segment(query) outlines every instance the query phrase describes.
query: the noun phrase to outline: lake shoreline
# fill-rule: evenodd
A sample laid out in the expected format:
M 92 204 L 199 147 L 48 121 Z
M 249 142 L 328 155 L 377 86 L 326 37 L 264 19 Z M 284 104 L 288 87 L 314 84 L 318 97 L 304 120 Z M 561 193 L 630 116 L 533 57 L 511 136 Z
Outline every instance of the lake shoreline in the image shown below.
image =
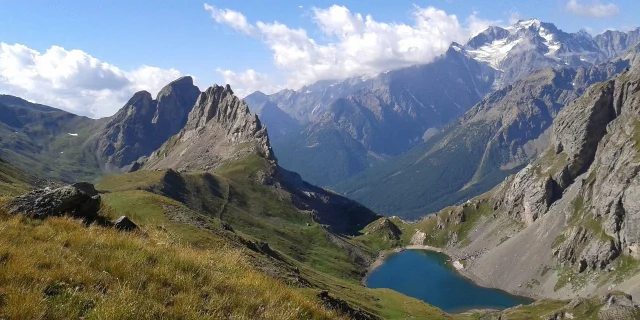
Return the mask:
M 370 275 L 385 262 L 386 259 L 391 255 L 402 252 L 406 250 L 421 250 L 439 253 L 446 255 L 449 261 L 451 261 L 456 273 L 461 277 L 467 280 L 477 286 L 480 287 L 502 291 L 510 295 L 528 299 L 531 300 L 531 303 L 535 302 L 537 298 L 516 294 L 493 287 L 481 284 L 473 274 L 467 271 L 459 260 L 456 260 L 456 254 L 445 249 L 426 245 L 408 245 L 380 251 L 375 261 L 370 264 L 365 275 L 361 280 L 361 284 L 366 287 L 366 283 Z M 458 262 L 459 267 L 454 263 Z M 464 314 L 466 311 L 458 314 Z

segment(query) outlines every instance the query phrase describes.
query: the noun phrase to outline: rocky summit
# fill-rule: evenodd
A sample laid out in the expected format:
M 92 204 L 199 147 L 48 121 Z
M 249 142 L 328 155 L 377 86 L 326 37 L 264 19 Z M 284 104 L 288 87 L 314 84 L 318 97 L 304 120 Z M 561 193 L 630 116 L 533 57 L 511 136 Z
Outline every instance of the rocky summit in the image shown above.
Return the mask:
M 147 156 L 158 148 L 172 136 L 179 132 L 185 125 L 187 117 L 200 93 L 199 89 L 194 85 L 192 77 L 183 77 L 172 82 L 159 91 L 154 101 L 149 92 L 143 91 L 136 93 L 115 115 L 108 119 L 95 133 L 90 143 L 99 162 L 105 171 L 118 171 L 129 166 L 141 157 Z
M 153 169 L 164 169 L 171 168 L 179 171 L 192 170 L 208 170 L 213 169 L 227 162 L 240 159 L 255 152 L 265 159 L 275 160 L 270 144 L 266 129 L 255 114 L 251 113 L 246 103 L 235 96 L 229 85 L 224 87 L 215 85 L 200 94 L 193 108 L 188 115 L 186 124 L 182 130 L 149 156 L 144 168 Z

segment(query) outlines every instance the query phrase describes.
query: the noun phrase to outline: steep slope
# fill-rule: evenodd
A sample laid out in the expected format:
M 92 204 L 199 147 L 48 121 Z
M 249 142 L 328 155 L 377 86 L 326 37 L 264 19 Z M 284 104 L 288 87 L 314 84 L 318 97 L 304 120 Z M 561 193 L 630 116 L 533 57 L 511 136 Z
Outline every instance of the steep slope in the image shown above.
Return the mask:
M 53 179 L 65 181 L 72 181 L 76 179 L 92 179 L 99 174 L 99 165 L 89 150 L 81 147 L 95 128 L 98 121 L 76 115 L 46 106 L 32 103 L 16 97 L 5 95 L 0 95 L 0 157 L 28 172 Z
M 280 156 L 281 166 L 300 173 L 311 182 L 322 185 L 332 185 L 362 171 L 377 161 L 401 154 L 420 142 L 427 130 L 441 127 L 454 119 L 483 98 L 491 89 L 494 79 L 494 71 L 466 57 L 455 50 L 451 49 L 433 63 L 389 72 L 367 82 L 366 87 L 344 98 L 338 99 L 329 105 L 323 115 L 298 134 L 286 136 L 274 143 L 274 148 Z
M 337 186 L 338 190 L 382 213 L 398 215 L 408 218 L 415 218 L 459 202 L 489 190 L 506 177 L 536 157 L 545 147 L 550 136 L 549 129 L 554 118 L 564 106 L 581 95 L 590 84 L 605 80 L 629 67 L 631 58 L 626 57 L 594 67 L 573 69 L 567 68 L 542 70 L 531 75 L 490 95 L 455 122 L 419 146 L 404 155 L 368 170 Z
M 194 85 L 192 77 L 183 77 L 172 82 L 166 86 L 159 92 L 154 101 L 148 92 L 144 91 L 136 93 L 115 115 L 105 120 L 105 124 L 92 137 L 88 147 L 94 150 L 97 159 L 103 169 L 108 172 L 115 171 L 130 165 L 140 157 L 149 155 L 184 127 L 187 117 L 200 93 L 199 89 Z
M 537 70 L 553 67 L 567 66 L 574 67 L 584 67 L 602 63 L 619 56 L 640 41 L 640 28 L 626 33 L 618 31 L 608 31 L 595 37 L 584 31 L 573 33 L 567 33 L 559 29 L 553 24 L 534 19 L 520 21 L 505 28 L 492 26 L 470 39 L 464 47 L 460 48 L 465 54 L 478 61 L 483 61 L 502 73 L 495 87 L 501 87 L 512 83 L 520 78 L 525 77 Z
M 183 77 L 172 82 L 163 88 L 154 101 L 148 92 L 138 92 L 114 116 L 97 120 L 79 116 L 47 106 L 32 103 L 16 97 L 4 95 L 0 95 L 0 156 L 28 172 L 41 177 L 66 182 L 85 180 L 92 181 L 106 172 L 117 172 L 126 171 L 132 163 L 141 157 L 148 156 L 182 128 L 200 92 L 193 82 L 192 77 Z
M 584 94 L 561 111 L 554 121 L 550 145 L 537 160 L 506 180 L 489 193 L 471 200 L 461 207 L 448 208 L 415 224 L 396 221 L 408 234 L 403 237 L 417 243 L 430 243 L 446 247 L 448 252 L 456 258 L 465 260 L 465 273 L 482 284 L 530 296 L 563 298 L 603 292 L 613 288 L 625 291 L 636 297 L 640 294 L 638 275 L 640 264 L 638 254 L 638 192 L 640 185 L 637 175 L 639 168 L 638 134 L 640 119 L 640 69 L 635 67 L 612 80 L 594 85 Z

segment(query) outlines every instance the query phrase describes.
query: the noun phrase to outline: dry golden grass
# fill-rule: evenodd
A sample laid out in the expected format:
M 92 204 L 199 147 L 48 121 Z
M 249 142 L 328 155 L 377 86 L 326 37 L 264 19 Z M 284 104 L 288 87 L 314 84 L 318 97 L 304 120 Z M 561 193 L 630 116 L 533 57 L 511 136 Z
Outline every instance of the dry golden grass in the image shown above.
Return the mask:
M 96 226 L 86 227 L 79 221 L 68 218 L 53 218 L 42 221 L 21 217 L 12 217 L 0 212 L 0 319 L 204 319 L 320 319 L 337 318 L 335 314 L 324 309 L 315 301 L 252 268 L 237 249 L 200 250 L 178 245 L 162 231 L 150 230 L 144 235 L 137 233 L 124 233 Z

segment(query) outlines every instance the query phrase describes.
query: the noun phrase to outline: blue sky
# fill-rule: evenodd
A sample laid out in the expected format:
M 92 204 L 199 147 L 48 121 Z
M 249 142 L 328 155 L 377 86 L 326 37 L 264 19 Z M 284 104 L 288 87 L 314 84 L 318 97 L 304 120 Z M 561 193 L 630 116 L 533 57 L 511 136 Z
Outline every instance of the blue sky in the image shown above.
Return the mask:
M 32 100 L 93 117 L 107 116 L 118 110 L 134 90 L 145 89 L 153 92 L 177 75 L 193 75 L 201 89 L 214 83 L 230 82 L 240 95 L 256 90 L 271 92 L 287 87 L 294 88 L 321 79 L 373 73 L 414 63 L 427 62 L 445 49 L 452 40 L 462 41 L 477 29 L 489 24 L 507 25 L 514 19 L 536 18 L 553 23 L 565 31 L 574 32 L 584 28 L 595 34 L 609 28 L 625 30 L 640 25 L 640 0 L 605 1 L 601 0 L 487 1 L 438 0 L 430 1 L 346 1 L 258 0 L 236 1 L 141 1 L 137 0 L 83 1 L 66 0 L 52 1 L 0 1 L 0 93 L 17 94 Z M 246 25 L 236 23 L 239 16 L 246 17 Z M 352 29 L 344 29 L 351 21 L 357 26 Z M 393 47 L 393 52 L 385 52 L 386 45 Z M 372 24 L 366 24 L 367 15 L 371 16 Z

